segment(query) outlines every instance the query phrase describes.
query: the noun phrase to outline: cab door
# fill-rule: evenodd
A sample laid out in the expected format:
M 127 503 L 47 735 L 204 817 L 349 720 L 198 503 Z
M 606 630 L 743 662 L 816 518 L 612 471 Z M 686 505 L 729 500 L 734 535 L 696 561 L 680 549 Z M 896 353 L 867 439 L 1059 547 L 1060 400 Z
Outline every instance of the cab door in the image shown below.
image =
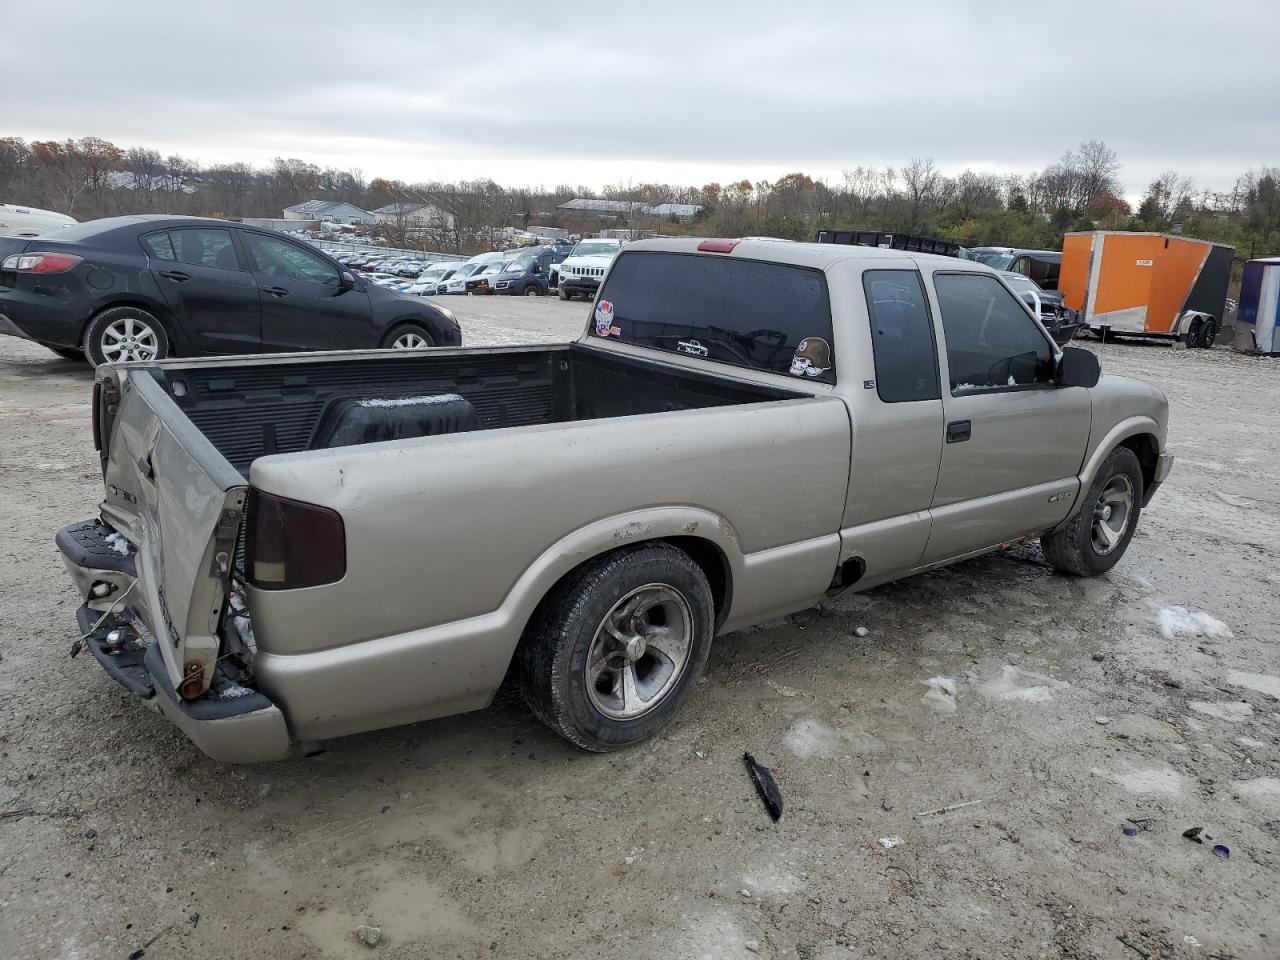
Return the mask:
M 945 424 L 940 468 L 931 508 L 932 528 L 924 558 L 926 564 L 941 561 L 1049 529 L 1065 518 L 1075 500 L 1091 422 L 1091 401 L 1088 389 L 1055 385 L 1058 350 L 1026 306 L 992 273 L 931 270 L 931 284 L 943 360 L 942 395 Z

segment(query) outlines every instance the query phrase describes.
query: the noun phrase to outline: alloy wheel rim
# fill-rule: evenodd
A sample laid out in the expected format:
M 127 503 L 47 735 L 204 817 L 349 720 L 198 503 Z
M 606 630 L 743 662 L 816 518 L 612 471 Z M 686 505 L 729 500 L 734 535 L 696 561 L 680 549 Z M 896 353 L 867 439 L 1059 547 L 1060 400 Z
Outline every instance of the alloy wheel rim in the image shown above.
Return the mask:
M 397 337 L 393 344 L 393 348 L 402 350 L 413 349 L 420 349 L 429 346 L 427 340 L 419 334 L 411 332 L 406 332 Z
M 123 362 L 157 359 L 159 351 L 159 341 L 155 330 L 146 322 L 134 317 L 123 317 L 112 322 L 103 330 L 100 341 L 100 348 L 105 362 Z
M 1092 526 L 1092 540 L 1095 551 L 1101 556 L 1109 555 L 1116 549 L 1123 538 L 1133 512 L 1134 496 L 1133 483 L 1126 474 L 1118 474 L 1109 481 L 1095 505 Z
M 614 604 L 598 626 L 587 655 L 585 669 L 586 687 L 591 704 L 606 717 L 618 720 L 632 720 L 650 713 L 674 690 L 690 663 L 693 632 L 693 616 L 688 602 L 682 594 L 668 584 L 650 583 L 630 591 Z

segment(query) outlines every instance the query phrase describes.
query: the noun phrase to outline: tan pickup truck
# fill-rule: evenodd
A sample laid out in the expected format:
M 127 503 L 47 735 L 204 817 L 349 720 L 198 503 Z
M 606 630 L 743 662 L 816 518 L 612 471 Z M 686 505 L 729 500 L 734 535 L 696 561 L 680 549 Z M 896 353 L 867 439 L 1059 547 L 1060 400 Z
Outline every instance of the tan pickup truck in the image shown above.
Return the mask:
M 1055 345 L 1031 311 L 990 269 L 969 262 L 875 249 L 781 242 L 678 239 L 632 243 L 611 265 L 579 340 L 565 345 L 241 357 L 109 365 L 98 369 L 93 423 L 106 485 L 98 517 L 66 527 L 56 537 L 82 602 L 78 648 L 87 647 L 111 676 L 167 715 L 208 755 L 224 761 L 274 760 L 298 744 L 485 707 L 511 668 L 535 714 L 574 743 L 595 751 L 633 744 L 660 729 L 694 689 L 714 636 L 809 606 L 844 589 L 858 590 L 1039 536 L 1048 560 L 1071 575 L 1099 575 L 1120 560 L 1143 508 L 1168 472 L 1166 397 L 1144 382 L 1101 375 L 1093 353 Z

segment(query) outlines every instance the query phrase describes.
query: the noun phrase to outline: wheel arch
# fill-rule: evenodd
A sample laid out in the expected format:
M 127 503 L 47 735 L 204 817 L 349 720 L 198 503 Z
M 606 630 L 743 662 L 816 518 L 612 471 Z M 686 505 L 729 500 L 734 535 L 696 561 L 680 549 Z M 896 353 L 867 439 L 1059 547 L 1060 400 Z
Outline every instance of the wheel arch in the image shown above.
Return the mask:
M 547 550 L 530 565 L 508 597 L 523 612 L 518 621 L 518 639 L 512 650 L 513 655 L 524 641 L 530 624 L 540 608 L 552 598 L 563 583 L 583 566 L 619 549 L 642 544 L 664 542 L 682 550 L 705 573 L 712 592 L 716 630 L 723 624 L 732 605 L 735 575 L 741 573 L 742 555 L 736 534 L 726 520 L 708 511 L 691 507 L 668 507 L 628 514 L 595 522 L 570 534 Z
M 1088 490 L 1106 458 L 1115 448 L 1123 446 L 1132 450 L 1138 458 L 1143 470 L 1144 486 L 1148 486 L 1154 477 L 1161 444 L 1160 438 L 1163 432 L 1153 418 L 1146 416 L 1135 416 L 1126 419 L 1115 425 L 1095 447 L 1079 476 L 1081 496 Z

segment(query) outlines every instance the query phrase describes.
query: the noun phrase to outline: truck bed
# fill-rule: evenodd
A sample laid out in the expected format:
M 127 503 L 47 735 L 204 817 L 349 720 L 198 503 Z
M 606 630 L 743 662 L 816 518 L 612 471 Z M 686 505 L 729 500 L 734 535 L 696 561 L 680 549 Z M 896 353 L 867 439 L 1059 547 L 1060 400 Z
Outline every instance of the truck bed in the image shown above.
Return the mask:
M 150 370 L 188 419 L 246 480 L 251 463 L 260 457 L 336 445 L 325 442 L 320 427 L 343 401 L 382 401 L 457 395 L 474 409 L 474 421 L 458 432 L 597 419 L 795 398 L 805 395 L 681 371 L 673 367 L 611 355 L 575 344 L 542 347 L 516 347 L 464 353 L 373 353 L 359 358 L 315 356 L 284 363 L 255 361 L 159 367 Z

